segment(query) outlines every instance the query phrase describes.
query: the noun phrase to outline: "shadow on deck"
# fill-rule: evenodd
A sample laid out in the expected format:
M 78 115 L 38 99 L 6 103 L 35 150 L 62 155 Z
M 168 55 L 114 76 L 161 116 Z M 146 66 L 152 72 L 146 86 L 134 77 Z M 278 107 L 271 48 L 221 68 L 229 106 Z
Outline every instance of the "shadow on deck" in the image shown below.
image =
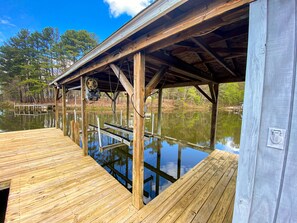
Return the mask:
M 216 150 L 138 212 L 132 205 L 130 192 L 108 173 L 90 157 L 83 157 L 81 149 L 68 138 L 63 136 L 61 130 L 53 129 L 39 129 L 33 130 L 3 133 L 0 134 L 0 183 L 10 181 L 10 191 L 6 216 L 6 222 L 141 222 L 222 222 L 231 222 L 232 218 L 237 170 L 237 156 L 229 153 Z

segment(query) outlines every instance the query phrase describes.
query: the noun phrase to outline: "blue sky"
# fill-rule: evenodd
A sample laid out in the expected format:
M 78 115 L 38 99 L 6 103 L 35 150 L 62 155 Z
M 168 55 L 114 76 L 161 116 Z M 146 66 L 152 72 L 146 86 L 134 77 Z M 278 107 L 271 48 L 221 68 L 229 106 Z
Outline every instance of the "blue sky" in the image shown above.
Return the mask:
M 53 27 L 58 28 L 61 34 L 70 29 L 79 30 L 84 29 L 97 35 L 100 42 L 105 39 L 133 17 L 138 12 L 150 4 L 153 0 L 84 0 L 86 1 L 77 0 L 0 0 L 0 45 L 18 32 L 21 28 L 25 28 L 31 31 L 39 31 L 46 27 Z

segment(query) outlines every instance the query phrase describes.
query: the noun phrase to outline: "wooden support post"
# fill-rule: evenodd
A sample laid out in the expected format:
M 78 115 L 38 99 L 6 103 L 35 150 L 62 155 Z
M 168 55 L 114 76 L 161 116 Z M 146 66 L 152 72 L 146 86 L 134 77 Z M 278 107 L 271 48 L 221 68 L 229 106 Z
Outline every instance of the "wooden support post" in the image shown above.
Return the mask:
M 59 128 L 59 117 L 58 102 L 58 98 L 59 90 L 58 88 L 54 88 L 55 90 L 55 96 L 54 94 L 55 100 L 55 127 L 58 128 Z
M 113 115 L 113 123 L 114 125 L 117 121 L 116 112 L 116 99 L 114 94 L 114 97 L 112 101 L 112 105 Z
M 134 95 L 132 98 L 132 103 L 134 103 L 134 121 L 133 144 L 133 182 L 132 199 L 132 203 L 136 209 L 141 209 L 143 206 L 143 192 L 144 170 L 144 112 L 145 90 L 145 58 L 143 53 L 139 52 L 134 55 Z
M 81 78 L 81 110 L 82 128 L 82 143 L 83 153 L 85 156 L 88 155 L 88 136 L 87 134 L 88 124 L 86 110 L 86 97 L 85 99 L 86 93 L 85 78 L 83 75 Z
M 162 117 L 162 89 L 159 89 L 158 100 L 158 117 L 157 130 L 157 134 L 160 135 L 161 135 L 161 131 Z
M 127 92 L 127 100 L 126 113 L 127 117 L 126 115 L 126 125 L 128 129 L 129 127 L 129 119 L 130 115 L 129 106 L 129 95 Z
M 66 114 L 66 92 L 65 85 L 62 85 L 62 123 L 63 133 L 65 137 L 67 134 L 67 129 Z
M 71 120 L 70 123 L 70 137 L 73 142 L 74 140 L 74 124 L 75 124 L 74 120 Z
M 218 96 L 219 86 L 218 84 L 214 84 L 214 91 L 216 100 L 212 102 L 212 110 L 211 123 L 210 140 L 210 147 L 211 149 L 215 149 L 216 135 L 217 118 L 218 108 Z
M 100 123 L 99 114 L 97 117 L 98 134 L 98 138 L 99 148 L 102 148 L 101 131 Z
M 297 50 L 296 46 L 297 40 L 297 14 L 296 1 L 268 0 L 258 0 L 250 4 L 247 64 L 241 136 L 240 143 L 240 151 L 233 218 L 233 222 L 247 223 L 258 222 L 297 222 L 297 186 L 297 167 L 296 163 L 297 151 L 297 69 Z
M 73 141 L 78 145 L 80 145 L 80 131 L 79 124 L 78 122 L 74 122 L 74 127 L 73 131 L 74 135 L 74 139 Z

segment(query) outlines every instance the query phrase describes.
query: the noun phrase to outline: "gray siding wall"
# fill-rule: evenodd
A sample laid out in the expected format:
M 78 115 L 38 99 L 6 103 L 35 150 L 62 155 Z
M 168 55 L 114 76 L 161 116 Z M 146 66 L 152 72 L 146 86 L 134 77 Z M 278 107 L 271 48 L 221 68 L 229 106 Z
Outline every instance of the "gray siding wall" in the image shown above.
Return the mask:
M 296 0 L 258 0 L 250 5 L 250 13 L 249 41 L 248 54 L 243 121 L 242 128 L 238 178 L 236 191 L 235 208 L 233 219 L 233 223 L 258 222 L 297 222 L 297 119 L 296 66 Z M 267 146 L 269 130 L 272 127 L 286 130 L 283 149 L 276 149 Z

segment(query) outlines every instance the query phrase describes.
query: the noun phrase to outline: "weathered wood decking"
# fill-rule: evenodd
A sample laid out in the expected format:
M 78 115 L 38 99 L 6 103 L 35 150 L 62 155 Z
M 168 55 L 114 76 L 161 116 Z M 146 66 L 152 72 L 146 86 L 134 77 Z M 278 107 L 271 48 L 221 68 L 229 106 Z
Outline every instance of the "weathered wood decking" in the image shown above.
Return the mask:
M 231 222 L 237 169 L 237 156 L 221 151 L 215 151 L 207 158 L 191 170 L 138 212 L 132 205 L 132 194 L 120 184 L 90 157 L 83 156 L 82 150 L 68 138 L 64 136 L 61 130 L 53 129 L 39 129 L 34 130 L 4 133 L 0 133 L 0 182 L 10 181 L 10 192 L 6 217 L 6 222 L 141 222 L 192 222 Z

